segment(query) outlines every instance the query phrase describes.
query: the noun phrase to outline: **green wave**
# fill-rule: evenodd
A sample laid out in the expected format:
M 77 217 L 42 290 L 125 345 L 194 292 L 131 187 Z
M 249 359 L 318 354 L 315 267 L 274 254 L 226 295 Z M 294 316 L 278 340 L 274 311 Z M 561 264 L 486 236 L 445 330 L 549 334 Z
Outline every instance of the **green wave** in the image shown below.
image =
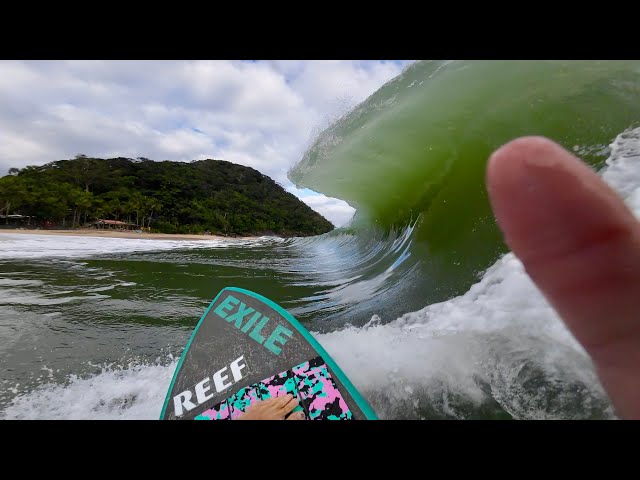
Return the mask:
M 442 279 L 468 276 L 489 266 L 498 254 L 506 250 L 491 211 L 484 182 L 485 166 L 491 152 L 510 140 L 523 135 L 544 135 L 571 149 L 597 169 L 606 158 L 609 145 L 620 131 L 640 125 L 640 61 L 486 61 L 422 61 L 412 64 L 400 75 L 386 84 L 353 110 L 321 133 L 299 163 L 289 173 L 289 178 L 299 187 L 305 187 L 345 200 L 358 210 L 357 222 L 387 228 L 406 226 L 411 220 L 419 219 L 414 238 L 420 258 L 429 259 L 431 275 Z

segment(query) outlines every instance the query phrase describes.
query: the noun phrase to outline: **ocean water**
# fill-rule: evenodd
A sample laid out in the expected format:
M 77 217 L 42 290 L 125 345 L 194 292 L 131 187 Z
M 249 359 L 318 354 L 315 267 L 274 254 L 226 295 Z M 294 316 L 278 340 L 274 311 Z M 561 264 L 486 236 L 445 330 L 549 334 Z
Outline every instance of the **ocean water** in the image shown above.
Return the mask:
M 310 329 L 383 419 L 595 419 L 616 417 L 588 358 L 503 243 L 489 207 L 483 181 L 485 164 L 492 149 L 518 135 L 543 134 L 563 144 L 590 163 L 640 217 L 640 90 L 638 62 L 418 62 L 322 133 L 290 175 L 296 183 L 347 201 L 359 210 L 351 226 L 314 238 L 240 240 L 227 242 L 142 240 L 0 234 L 0 419 L 157 419 L 177 360 L 201 314 L 220 289 L 230 285 L 257 291 L 282 305 Z

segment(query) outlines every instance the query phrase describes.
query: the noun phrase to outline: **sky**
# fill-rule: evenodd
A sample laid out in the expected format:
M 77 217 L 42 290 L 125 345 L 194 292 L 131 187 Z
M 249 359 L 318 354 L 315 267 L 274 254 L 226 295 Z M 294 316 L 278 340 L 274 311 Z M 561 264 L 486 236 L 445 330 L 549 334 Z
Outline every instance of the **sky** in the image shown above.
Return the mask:
M 0 61 L 0 175 L 6 174 L 9 168 L 44 164 L 56 160 L 72 158 L 78 154 L 101 158 L 120 157 L 160 160 L 187 161 L 210 158 L 224 160 L 252 167 L 269 176 L 339 227 L 344 225 L 355 212 L 346 202 L 305 189 L 297 189 L 286 176 L 287 171 L 299 161 L 316 136 L 334 120 L 368 97 L 386 82 L 399 74 L 409 61 L 222 61 L 112 61 Z

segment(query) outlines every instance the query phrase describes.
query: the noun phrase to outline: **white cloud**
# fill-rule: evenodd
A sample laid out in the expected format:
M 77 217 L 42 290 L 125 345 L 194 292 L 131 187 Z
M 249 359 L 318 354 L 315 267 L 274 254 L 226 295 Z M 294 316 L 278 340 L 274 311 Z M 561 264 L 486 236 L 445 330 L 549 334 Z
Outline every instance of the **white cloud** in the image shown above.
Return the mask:
M 0 176 L 10 168 L 37 165 L 81 154 L 99 157 L 119 156 L 184 161 L 205 158 L 222 159 L 256 168 L 288 188 L 292 187 L 285 173 L 300 160 L 314 133 L 327 126 L 330 121 L 370 95 L 385 82 L 399 73 L 403 65 L 394 62 L 360 61 L 265 61 L 255 62 L 219 61 L 0 61 Z M 318 195 L 304 200 L 337 224 L 350 215 L 352 208 Z
M 303 196 L 301 200 L 330 221 L 337 227 L 344 226 L 353 216 L 355 209 L 342 200 L 337 199 L 321 195 Z

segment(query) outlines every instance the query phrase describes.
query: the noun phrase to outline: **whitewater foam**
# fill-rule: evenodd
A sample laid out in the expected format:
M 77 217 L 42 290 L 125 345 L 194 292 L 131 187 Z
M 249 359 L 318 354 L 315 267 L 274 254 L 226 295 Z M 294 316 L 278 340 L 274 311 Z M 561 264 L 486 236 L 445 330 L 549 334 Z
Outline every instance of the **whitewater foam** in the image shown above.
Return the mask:
M 27 394 L 17 396 L 1 415 L 5 419 L 92 419 L 96 420 L 111 419 L 131 420 L 136 419 L 158 419 L 170 380 L 178 361 L 173 360 L 169 365 L 138 363 L 132 363 L 122 368 L 104 367 L 99 374 L 86 378 L 71 376 L 66 384 L 49 383 L 41 386 Z
M 71 258 L 82 258 L 99 255 L 133 252 L 143 252 L 186 249 L 222 248 L 244 246 L 252 246 L 269 242 L 283 241 L 274 237 L 262 237 L 250 240 L 168 240 L 146 239 L 128 239 L 82 236 L 61 236 L 30 234 L 5 234 L 0 231 L 0 260 L 31 259 L 54 257 Z
M 512 253 L 507 253 L 485 272 L 480 282 L 474 285 L 463 295 L 407 314 L 385 325 L 374 322 L 361 329 L 350 328 L 322 335 L 318 338 L 358 387 L 370 393 L 382 415 L 397 416 L 402 413 L 397 407 L 400 400 L 414 397 L 406 392 L 421 389 L 429 398 L 458 396 L 476 405 L 488 400 L 488 394 L 515 418 L 588 418 L 592 416 L 612 417 L 613 413 L 588 356 L 571 334 L 526 273 L 522 264 Z M 640 219 L 640 127 L 620 134 L 611 145 L 611 154 L 601 175 L 622 197 Z M 567 402 L 574 402 L 574 414 L 567 412 Z M 380 387 L 385 382 L 389 385 L 381 394 Z M 450 410 L 448 415 L 459 416 Z
M 420 418 L 438 416 L 446 418 L 468 418 L 484 406 L 507 412 L 509 416 L 520 419 L 539 418 L 615 418 L 610 404 L 598 380 L 589 358 L 527 275 L 521 263 L 511 252 L 496 261 L 465 294 L 402 316 L 386 324 L 376 315 L 362 328 L 349 326 L 339 331 L 315 335 L 357 387 L 369 400 L 381 418 Z M 1 414 L 6 418 L 107 418 L 111 419 L 158 418 L 170 379 L 177 363 L 173 360 L 169 365 L 137 363 L 118 369 L 107 368 L 95 376 L 83 379 L 72 376 L 65 385 L 50 383 L 14 398 L 12 404 Z M 603 178 L 618 191 L 636 215 L 640 217 L 640 128 L 620 134 L 610 147 L 612 153 L 602 174 Z

